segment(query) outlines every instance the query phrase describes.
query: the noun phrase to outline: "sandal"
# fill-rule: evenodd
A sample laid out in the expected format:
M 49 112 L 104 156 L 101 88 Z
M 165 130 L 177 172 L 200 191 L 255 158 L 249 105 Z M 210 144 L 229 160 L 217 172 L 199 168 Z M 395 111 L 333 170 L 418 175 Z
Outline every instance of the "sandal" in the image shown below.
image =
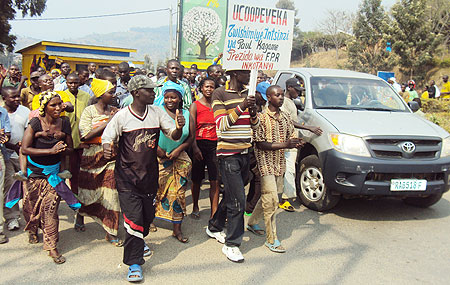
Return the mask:
M 172 233 L 172 237 L 173 237 L 179 241 L 179 242 L 184 243 L 188 243 L 189 241 L 189 239 L 184 237 L 183 237 L 182 233 L 177 233 L 179 234 Z
M 273 244 L 268 243 L 266 240 L 265 245 L 265 246 L 269 248 L 272 252 L 281 253 L 287 252 L 286 251 L 286 250 L 281 244 L 279 240 L 275 240 Z
M 288 212 L 294 212 L 295 210 L 293 206 L 292 206 L 288 200 L 284 200 L 284 202 L 280 203 L 279 206 L 282 210 L 283 209 Z
M 194 212 L 191 213 L 191 218 L 196 219 L 194 220 L 199 220 L 200 218 L 200 212 L 198 211 Z
M 157 228 L 154 223 L 151 223 L 149 229 L 151 232 L 156 232 L 157 230 Z
M 247 225 L 247 230 L 258 236 L 264 236 L 265 234 L 264 228 L 263 230 L 258 224 L 254 224 L 256 225 Z
M 143 280 L 142 270 L 141 266 L 137 264 L 134 264 L 130 266 L 128 270 L 127 280 L 130 282 L 138 282 Z
M 35 244 L 39 243 L 39 239 L 37 234 L 35 233 L 29 232 L 28 237 L 28 242 L 31 244 Z
M 66 258 L 60 254 L 59 256 L 51 256 L 49 253 L 49 255 L 53 260 L 56 264 L 62 264 L 66 262 Z
M 112 236 L 110 237 L 114 239 L 109 239 L 108 234 L 105 238 L 106 241 L 110 243 L 116 247 L 122 247 L 124 243 L 123 240 L 119 239 L 120 238 L 115 238 Z
M 144 244 L 144 250 L 143 257 L 147 257 L 151 256 L 153 252 L 151 250 L 145 242 Z

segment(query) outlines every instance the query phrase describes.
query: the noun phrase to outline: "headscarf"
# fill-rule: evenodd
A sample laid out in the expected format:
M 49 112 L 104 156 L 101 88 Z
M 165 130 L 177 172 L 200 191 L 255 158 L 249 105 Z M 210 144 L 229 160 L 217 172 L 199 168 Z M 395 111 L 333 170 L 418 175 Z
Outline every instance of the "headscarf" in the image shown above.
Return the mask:
M 171 91 L 177 93 L 177 95 L 180 97 L 181 101 L 183 96 L 185 92 L 185 91 L 181 84 L 173 83 L 175 82 L 168 80 L 170 81 L 165 82 L 163 86 L 162 87 L 162 93 L 163 95 L 168 92 Z
M 62 72 L 58 69 L 52 69 L 51 72 L 52 75 L 54 72 L 57 72 L 59 76 L 61 73 Z
M 98 78 L 93 78 L 91 85 L 91 89 L 94 94 L 97 98 L 101 96 L 111 89 L 114 88 L 114 85 L 110 82 L 106 80 L 96 79 Z
M 45 116 L 45 108 L 52 99 L 57 97 L 60 98 L 61 98 L 59 94 L 53 91 L 46 91 L 42 93 L 41 92 L 39 112 L 40 116 Z
M 153 104 L 157 106 L 163 106 L 164 104 L 164 94 L 170 91 L 175 93 L 179 96 L 180 100 L 180 106 L 182 106 L 183 102 L 183 96 L 185 92 L 185 91 L 181 84 L 174 83 L 174 82 L 169 80 L 165 82 L 161 88 L 161 95 L 156 98 Z

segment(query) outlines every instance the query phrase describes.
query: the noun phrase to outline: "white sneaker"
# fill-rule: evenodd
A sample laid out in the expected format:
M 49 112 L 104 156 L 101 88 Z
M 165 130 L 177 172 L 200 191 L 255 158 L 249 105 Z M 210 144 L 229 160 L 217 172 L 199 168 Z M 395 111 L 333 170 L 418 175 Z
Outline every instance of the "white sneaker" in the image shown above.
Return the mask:
M 206 231 L 207 235 L 212 238 L 215 238 L 219 243 L 223 244 L 225 243 L 225 239 L 226 235 L 223 231 L 219 232 L 211 232 L 207 226 Z
M 244 262 L 244 258 L 238 247 L 229 247 L 225 245 L 224 245 L 222 249 L 222 251 L 230 261 L 236 262 L 239 263 Z
M 11 231 L 19 229 L 20 225 L 19 224 L 18 219 L 14 219 L 10 221 L 7 226 L 8 230 Z

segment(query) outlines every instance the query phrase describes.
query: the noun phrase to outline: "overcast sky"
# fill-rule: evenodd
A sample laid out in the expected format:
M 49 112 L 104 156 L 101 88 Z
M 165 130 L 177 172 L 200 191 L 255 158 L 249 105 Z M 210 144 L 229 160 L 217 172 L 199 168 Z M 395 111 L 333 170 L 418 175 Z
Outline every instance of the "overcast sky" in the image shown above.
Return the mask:
M 168 25 L 168 11 L 161 11 L 148 14 L 122 16 L 118 17 L 76 20 L 40 21 L 12 21 L 12 32 L 17 35 L 31 37 L 43 40 L 51 40 L 56 41 L 69 38 L 75 38 L 84 36 L 95 33 L 100 34 L 109 33 L 119 31 L 126 31 L 132 27 L 155 27 Z M 149 1 L 139 0 L 79 0 L 75 1 L 63 0 L 47 0 L 47 8 L 40 18 L 85 16 L 94 15 L 120 13 L 167 8 L 171 5 L 175 9 L 178 0 L 169 0 L 161 1 L 153 0 Z M 354 12 L 357 10 L 360 0 L 294 0 L 296 8 L 299 10 L 298 16 L 301 20 L 299 26 L 304 31 L 315 30 L 320 22 L 326 18 L 326 13 L 327 9 L 334 10 L 344 10 Z M 268 7 L 274 7 L 277 0 L 247 0 L 243 1 L 236 0 L 242 3 L 251 4 L 255 4 Z M 391 7 L 397 0 L 383 0 L 382 2 L 385 7 Z M 20 19 L 22 15 L 18 14 L 17 18 Z

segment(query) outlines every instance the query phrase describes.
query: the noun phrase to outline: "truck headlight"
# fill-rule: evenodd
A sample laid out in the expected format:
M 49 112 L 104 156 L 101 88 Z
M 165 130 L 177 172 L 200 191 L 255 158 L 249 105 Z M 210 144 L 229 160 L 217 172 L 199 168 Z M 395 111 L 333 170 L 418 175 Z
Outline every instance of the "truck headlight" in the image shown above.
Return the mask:
M 450 136 L 443 139 L 442 144 L 441 158 L 442 157 L 446 157 L 450 156 Z
M 371 156 L 364 141 L 361 137 L 343 134 L 335 134 L 331 133 L 329 136 L 330 141 L 333 148 L 340 152 L 352 155 L 367 157 L 371 157 Z

